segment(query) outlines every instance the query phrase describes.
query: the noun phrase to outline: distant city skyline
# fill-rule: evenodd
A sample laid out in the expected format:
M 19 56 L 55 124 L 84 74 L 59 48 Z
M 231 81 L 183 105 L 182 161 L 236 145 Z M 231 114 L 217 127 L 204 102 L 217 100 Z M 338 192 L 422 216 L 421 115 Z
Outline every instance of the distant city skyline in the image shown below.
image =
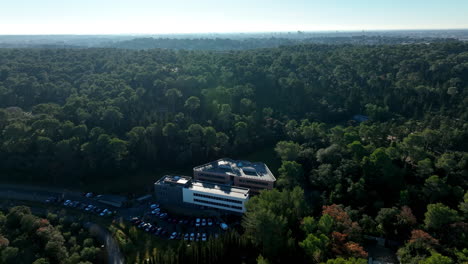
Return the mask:
M 159 34 L 261 32 L 322 31 L 357 31 L 429 29 L 468 29 L 468 1 L 462 0 L 395 0 L 391 1 L 367 0 L 307 0 L 291 0 L 287 1 L 271 0 L 239 0 L 235 1 L 209 0 L 188 1 L 176 0 L 135 0 L 131 1 L 115 0 L 83 0 L 79 1 L 49 0 L 38 1 L 28 0 L 15 0 L 2 3 L 0 11 L 0 35 L 78 34 Z

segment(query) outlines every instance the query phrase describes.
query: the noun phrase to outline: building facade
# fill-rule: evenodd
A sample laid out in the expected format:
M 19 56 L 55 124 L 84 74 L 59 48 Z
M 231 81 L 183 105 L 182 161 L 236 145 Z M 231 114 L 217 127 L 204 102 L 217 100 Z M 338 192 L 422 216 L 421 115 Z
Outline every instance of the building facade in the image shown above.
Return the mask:
M 246 188 L 250 189 L 251 193 L 257 193 L 262 190 L 271 190 L 273 187 L 276 179 L 267 166 L 263 163 L 238 160 L 233 160 L 228 158 L 224 158 L 206 164 L 195 167 L 193 170 L 195 180 L 206 181 Z
M 201 206 L 240 214 L 245 212 L 245 204 L 249 198 L 249 189 L 245 188 L 207 182 L 193 180 L 189 177 L 185 176 L 165 176 L 155 183 L 155 194 L 157 202 L 163 205 L 169 206 L 174 205 L 185 206 Z

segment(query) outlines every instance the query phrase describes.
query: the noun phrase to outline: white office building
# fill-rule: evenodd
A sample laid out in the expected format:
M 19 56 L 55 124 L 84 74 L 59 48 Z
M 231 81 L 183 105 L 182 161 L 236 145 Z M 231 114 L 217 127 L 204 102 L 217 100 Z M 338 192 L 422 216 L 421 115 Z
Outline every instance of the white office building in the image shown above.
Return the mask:
M 166 206 L 183 205 L 191 205 L 202 206 L 208 208 L 223 210 L 241 214 L 245 212 L 245 204 L 249 198 L 249 189 L 247 188 L 238 187 L 201 181 L 195 181 L 186 176 L 166 176 L 155 183 L 155 195 L 158 202 Z
M 193 181 L 191 185 L 183 189 L 183 202 L 208 207 L 215 208 L 240 213 L 245 213 L 245 204 L 249 198 L 249 189 L 209 183 L 198 181 Z

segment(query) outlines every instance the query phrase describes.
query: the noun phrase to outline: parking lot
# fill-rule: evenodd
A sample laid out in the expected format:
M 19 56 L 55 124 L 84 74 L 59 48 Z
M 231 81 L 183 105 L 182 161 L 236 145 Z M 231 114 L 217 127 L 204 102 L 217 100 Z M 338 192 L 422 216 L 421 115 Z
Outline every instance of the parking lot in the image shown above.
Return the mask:
M 201 242 L 206 241 L 211 237 L 218 237 L 223 232 L 228 229 L 228 225 L 219 218 L 214 218 L 192 217 L 171 215 L 160 208 L 158 204 L 149 204 L 146 212 L 140 217 L 135 217 L 130 220 L 133 225 L 146 232 L 159 237 L 174 240 L 197 241 Z
M 170 213 L 160 208 L 159 204 L 153 203 L 149 203 L 137 205 L 131 208 L 114 208 L 110 206 L 105 206 L 97 201 L 95 196 L 89 193 L 85 193 L 78 201 L 76 196 L 75 200 L 67 199 L 60 199 L 55 196 L 47 198 L 44 202 L 72 208 L 88 213 L 108 218 L 122 218 L 128 220 L 139 229 L 150 234 L 164 239 L 175 240 L 181 240 L 197 242 L 207 241 L 211 237 L 217 237 L 223 232 L 228 229 L 228 225 L 219 217 L 200 217 L 178 216 Z

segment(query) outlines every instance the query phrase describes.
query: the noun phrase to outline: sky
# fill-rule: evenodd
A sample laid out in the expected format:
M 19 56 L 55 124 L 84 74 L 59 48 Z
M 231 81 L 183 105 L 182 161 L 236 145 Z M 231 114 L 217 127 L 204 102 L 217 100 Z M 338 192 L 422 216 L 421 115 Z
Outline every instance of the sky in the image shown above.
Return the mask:
M 229 0 L 59 0 L 0 0 L 0 34 L 39 34 L 142 34 L 252 32 L 319 31 L 393 30 L 400 29 L 468 29 L 468 0 Z

